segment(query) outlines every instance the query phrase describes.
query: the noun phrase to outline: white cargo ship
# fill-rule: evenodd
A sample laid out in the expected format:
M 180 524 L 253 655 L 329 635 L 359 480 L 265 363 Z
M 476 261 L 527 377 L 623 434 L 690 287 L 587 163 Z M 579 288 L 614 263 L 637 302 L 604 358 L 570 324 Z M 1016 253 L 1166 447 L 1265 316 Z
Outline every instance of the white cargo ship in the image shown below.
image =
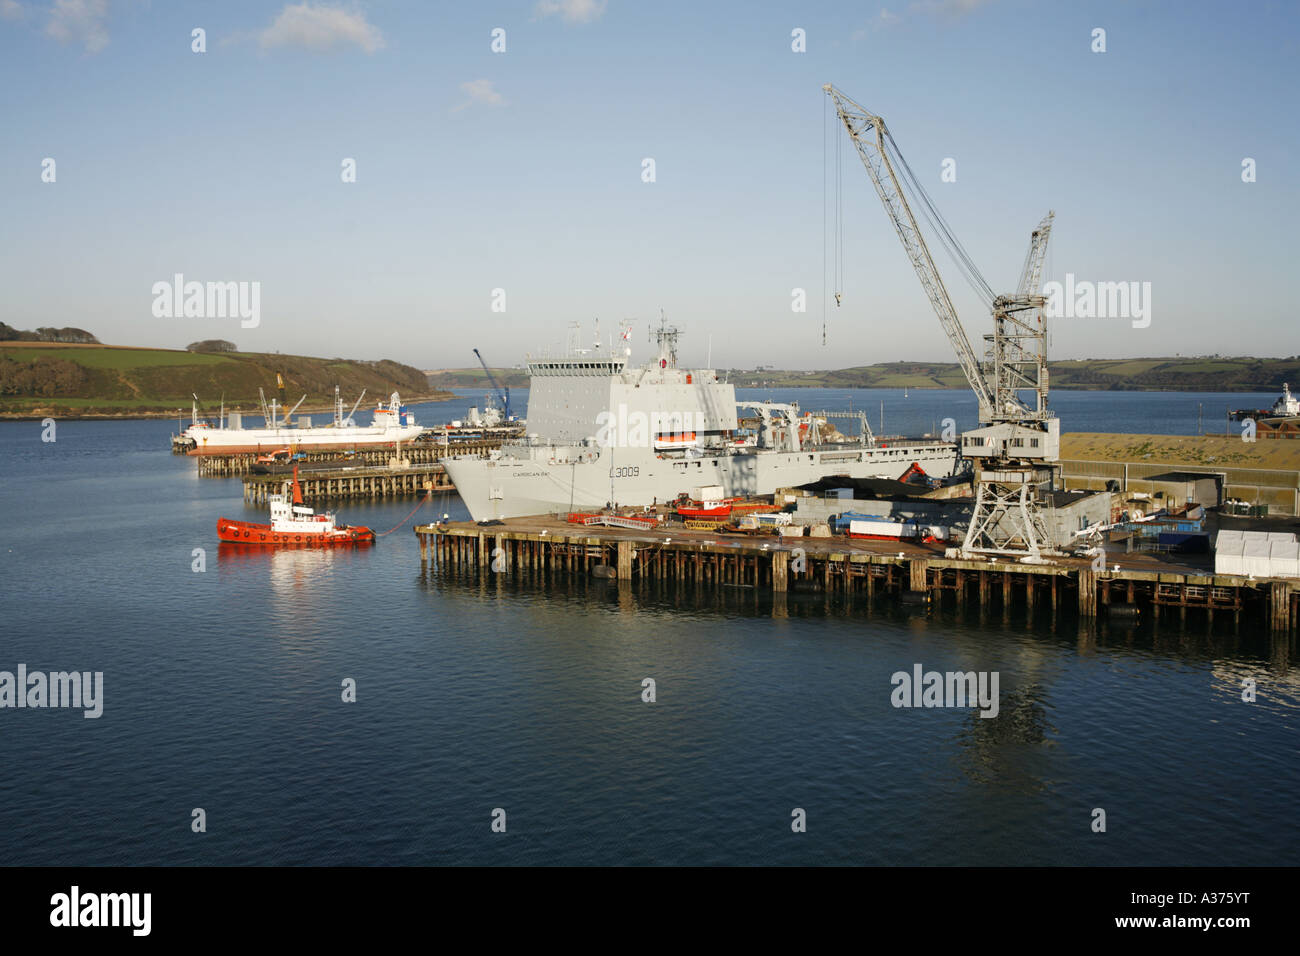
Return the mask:
M 370 426 L 357 425 L 351 413 L 344 415 L 343 404 L 336 387 L 334 421 L 319 427 L 308 423 L 294 424 L 282 423 L 273 406 L 264 415 L 265 420 L 276 423 L 271 427 L 243 428 L 238 413 L 231 413 L 230 420 L 218 425 L 196 419 L 180 438 L 191 446 L 187 454 L 198 456 L 249 453 L 267 453 L 286 448 L 292 451 L 395 447 L 396 443 L 413 440 L 425 430 L 402 403 L 398 393 L 394 392 L 387 403 L 378 402 Z
M 625 506 L 643 506 L 669 502 L 697 487 L 716 486 L 726 498 L 759 495 L 833 476 L 856 478 L 898 478 L 915 464 L 933 478 L 947 478 L 963 467 L 956 443 L 924 439 L 876 440 L 860 415 L 863 434 L 848 440 L 792 404 L 737 401 L 734 388 L 711 369 L 680 369 L 677 364 L 677 330 L 663 326 L 655 331 L 656 358 L 640 367 L 629 366 L 630 349 L 595 346 L 589 349 L 568 348 L 562 356 L 527 360 L 530 382 L 527 435 L 483 457 L 460 456 L 443 460 L 447 472 L 475 521 Z M 756 428 L 741 430 L 738 408 L 756 412 Z

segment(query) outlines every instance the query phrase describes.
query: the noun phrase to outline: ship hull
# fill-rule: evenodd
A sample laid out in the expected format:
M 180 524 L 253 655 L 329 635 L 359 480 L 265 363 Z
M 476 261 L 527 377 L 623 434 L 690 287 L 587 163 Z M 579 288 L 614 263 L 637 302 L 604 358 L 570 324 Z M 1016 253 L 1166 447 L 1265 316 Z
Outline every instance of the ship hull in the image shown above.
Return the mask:
M 764 450 L 695 458 L 662 458 L 646 449 L 621 448 L 587 452 L 581 460 L 549 460 L 547 450 L 531 451 L 527 457 L 504 454 L 495 459 L 467 458 L 443 459 L 446 470 L 474 520 L 480 521 L 604 508 L 608 505 L 643 506 L 670 502 L 696 486 L 720 485 L 726 498 L 769 495 L 781 488 L 797 486 L 836 476 L 851 478 L 896 478 L 915 461 L 931 476 L 943 478 L 958 472 L 960 459 L 955 443 L 903 443 L 856 450 L 826 449 L 789 452 Z
M 216 523 L 219 540 L 226 543 L 266 547 L 326 547 L 346 545 L 360 545 L 373 543 L 376 536 L 371 529 L 359 526 L 337 528 L 325 533 L 284 532 L 276 531 L 270 524 L 246 522 L 222 518 Z
M 290 435 L 283 435 L 260 440 L 209 439 L 189 450 L 187 454 L 194 457 L 240 454 L 268 454 L 286 448 L 293 452 L 334 451 L 358 449 L 395 449 L 398 442 L 413 441 L 419 430 L 408 436 L 385 439 L 362 439 L 343 437 L 335 439 L 305 439 Z

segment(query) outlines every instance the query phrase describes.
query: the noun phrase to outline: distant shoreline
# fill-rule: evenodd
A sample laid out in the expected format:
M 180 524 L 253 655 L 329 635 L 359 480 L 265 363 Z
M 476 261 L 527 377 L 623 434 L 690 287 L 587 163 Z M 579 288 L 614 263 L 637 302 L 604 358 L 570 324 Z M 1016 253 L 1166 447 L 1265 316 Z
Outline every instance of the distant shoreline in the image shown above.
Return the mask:
M 224 395 L 225 407 L 259 415 L 258 391 L 273 393 L 278 383 L 280 406 L 287 409 L 301 396 L 315 396 L 301 407 L 304 414 L 333 413 L 331 394 L 384 396 L 397 392 L 407 396 L 407 401 L 441 401 L 456 397 L 415 368 L 392 360 L 358 360 L 222 350 L 182 350 L 94 344 L 19 341 L 0 341 L 0 420 L 168 420 L 189 417 L 192 393 L 199 395 L 204 416 L 215 415 Z
M 1281 393 L 1283 383 L 1300 384 L 1300 356 L 1278 358 L 1218 357 L 1188 358 L 1179 356 L 1115 359 L 1052 360 L 1047 365 L 1052 390 L 1159 392 Z M 718 375 L 738 388 L 828 388 L 969 390 L 966 376 L 955 362 L 893 362 L 833 369 L 809 370 L 770 368 L 717 368 Z M 422 371 L 432 387 L 491 388 L 482 369 L 460 368 Z M 528 387 L 528 377 L 518 368 L 492 369 L 492 374 L 502 386 L 515 388 Z
M 40 421 L 47 417 L 63 421 L 83 420 L 87 421 L 112 420 L 175 420 L 179 417 L 188 422 L 191 412 L 187 409 L 182 416 L 178 416 L 175 410 L 106 409 L 100 410 L 88 410 L 74 409 L 53 403 L 23 410 L 0 408 L 0 421 Z M 411 405 L 421 403 L 453 400 L 460 397 L 451 392 L 439 391 L 402 399 L 404 405 Z M 296 414 L 333 413 L 333 404 L 319 404 L 301 407 Z M 242 410 L 243 415 L 261 416 L 260 409 Z M 228 407 L 227 414 L 241 409 Z

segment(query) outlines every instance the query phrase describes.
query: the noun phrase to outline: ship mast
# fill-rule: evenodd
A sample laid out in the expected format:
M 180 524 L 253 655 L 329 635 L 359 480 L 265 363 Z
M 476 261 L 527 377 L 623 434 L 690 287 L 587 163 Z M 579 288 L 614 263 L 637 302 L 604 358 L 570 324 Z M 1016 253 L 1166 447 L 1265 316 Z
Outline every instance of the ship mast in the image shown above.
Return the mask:
M 659 328 L 650 330 L 651 337 L 656 343 L 658 347 L 658 360 L 661 368 L 677 368 L 677 339 L 680 333 L 676 327 L 668 326 L 661 312 L 661 324 Z

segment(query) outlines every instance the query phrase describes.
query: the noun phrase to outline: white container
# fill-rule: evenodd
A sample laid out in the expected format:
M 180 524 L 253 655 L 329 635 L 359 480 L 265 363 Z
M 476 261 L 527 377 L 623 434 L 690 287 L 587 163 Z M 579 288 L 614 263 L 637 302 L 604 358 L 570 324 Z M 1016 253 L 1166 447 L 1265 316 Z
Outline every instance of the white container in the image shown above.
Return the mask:
M 1241 575 L 1246 573 L 1244 569 L 1243 554 L 1245 543 L 1239 537 L 1234 539 L 1224 539 L 1224 533 L 1220 533 L 1215 550 L 1215 574 Z
M 1300 545 L 1295 542 L 1278 541 L 1271 543 L 1270 552 L 1270 560 L 1271 576 L 1292 578 L 1300 577 Z
M 1214 544 L 1215 548 L 1226 547 L 1234 543 L 1240 543 L 1242 540 L 1242 531 L 1226 529 L 1218 532 Z
M 916 526 L 899 522 L 859 520 L 855 519 L 850 521 L 849 536 L 870 536 L 883 539 L 900 539 L 914 536 Z
M 722 486 L 713 485 L 715 486 L 701 486 L 693 488 L 691 494 L 694 499 L 701 502 L 716 501 L 721 501 L 724 497 L 724 490 Z
M 1243 567 L 1243 573 L 1257 577 L 1269 577 L 1272 569 L 1270 552 L 1272 548 L 1267 540 L 1246 540 L 1243 545 L 1242 563 Z

